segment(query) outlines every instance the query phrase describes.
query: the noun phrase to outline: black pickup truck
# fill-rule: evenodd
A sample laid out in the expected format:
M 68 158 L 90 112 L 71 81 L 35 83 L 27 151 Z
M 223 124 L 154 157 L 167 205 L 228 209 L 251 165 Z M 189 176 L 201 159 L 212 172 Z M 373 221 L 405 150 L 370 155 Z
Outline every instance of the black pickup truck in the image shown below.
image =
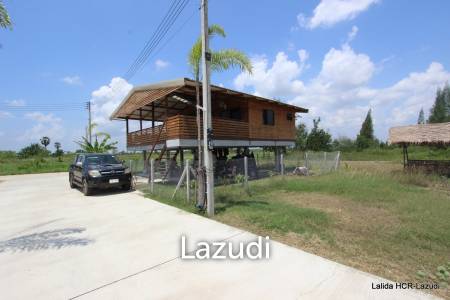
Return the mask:
M 84 153 L 86 154 L 78 154 L 69 168 L 69 179 L 70 187 L 74 189 L 77 185 L 81 187 L 84 195 L 91 195 L 93 188 L 99 188 L 120 187 L 124 190 L 129 190 L 131 187 L 131 174 L 130 169 L 123 165 L 114 155 L 106 154 Z

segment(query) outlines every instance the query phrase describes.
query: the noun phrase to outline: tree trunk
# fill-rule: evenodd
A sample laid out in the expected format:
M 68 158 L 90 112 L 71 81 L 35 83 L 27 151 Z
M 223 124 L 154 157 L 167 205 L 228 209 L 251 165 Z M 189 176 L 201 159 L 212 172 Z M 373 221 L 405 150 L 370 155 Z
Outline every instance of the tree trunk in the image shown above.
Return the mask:
M 203 167 L 203 158 L 201 146 L 201 110 L 197 107 L 203 105 L 200 101 L 200 88 L 199 77 L 197 74 L 196 79 L 196 110 L 197 140 L 197 152 L 198 156 L 197 175 L 197 190 L 198 188 L 197 196 L 198 194 L 197 201 L 197 207 L 205 207 L 205 175 Z

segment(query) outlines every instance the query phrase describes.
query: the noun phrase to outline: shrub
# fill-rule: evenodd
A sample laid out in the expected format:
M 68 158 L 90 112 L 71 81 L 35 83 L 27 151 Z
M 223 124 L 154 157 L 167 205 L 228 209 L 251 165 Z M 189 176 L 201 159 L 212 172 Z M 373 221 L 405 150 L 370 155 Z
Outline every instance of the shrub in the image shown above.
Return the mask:
M 21 149 L 18 153 L 18 157 L 21 158 L 27 158 L 35 156 L 47 156 L 51 153 L 43 147 L 36 143 L 34 143 Z

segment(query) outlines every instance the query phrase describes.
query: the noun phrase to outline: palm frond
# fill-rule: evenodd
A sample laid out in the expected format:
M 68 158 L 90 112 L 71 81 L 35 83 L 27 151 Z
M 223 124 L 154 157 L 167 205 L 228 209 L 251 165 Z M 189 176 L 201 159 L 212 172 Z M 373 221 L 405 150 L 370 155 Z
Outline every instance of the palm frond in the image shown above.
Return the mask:
M 196 80 L 199 78 L 200 72 L 201 53 L 202 49 L 201 40 L 200 37 L 194 44 L 191 49 L 188 56 L 188 63 L 190 67 L 192 73 Z
M 208 30 L 208 34 L 210 38 L 217 36 L 226 37 L 226 34 L 224 30 L 224 28 L 217 24 L 213 24 L 209 26 Z
M 221 71 L 226 70 L 232 67 L 238 67 L 241 71 L 245 71 L 251 74 L 252 72 L 252 65 L 250 60 L 246 54 L 241 51 L 234 49 L 226 49 L 213 52 L 212 53 L 211 69 L 214 71 Z
M 7 28 L 12 28 L 12 24 L 8 13 L 2 1 L 0 0 L 0 27 Z
M 188 63 L 190 67 L 192 73 L 195 79 L 198 80 L 200 76 L 200 67 L 202 52 L 202 42 L 200 36 L 196 41 L 192 47 L 188 55 Z M 214 24 L 208 27 L 208 34 L 210 38 L 215 36 L 226 37 L 226 34 L 224 30 L 219 24 Z

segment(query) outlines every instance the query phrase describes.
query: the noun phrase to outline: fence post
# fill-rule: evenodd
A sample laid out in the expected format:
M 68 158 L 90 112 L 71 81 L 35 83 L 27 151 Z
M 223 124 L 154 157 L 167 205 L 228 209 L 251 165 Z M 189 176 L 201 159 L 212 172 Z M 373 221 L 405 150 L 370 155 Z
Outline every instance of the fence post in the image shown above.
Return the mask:
M 187 202 L 190 202 L 190 171 L 189 162 L 188 158 L 185 162 L 186 174 L 186 190 Z
M 305 166 L 309 171 L 308 160 L 308 153 L 306 150 L 304 156 L 305 162 Z
M 340 151 L 337 152 L 337 153 L 335 165 L 335 170 L 337 170 L 339 166 L 340 158 Z
M 244 180 L 245 188 L 248 192 L 248 157 L 246 156 L 244 156 Z
M 281 175 L 284 176 L 285 167 L 284 164 L 284 155 L 282 152 L 280 155 L 280 165 Z
M 150 189 L 151 193 L 154 193 L 154 159 L 151 159 L 150 162 Z

